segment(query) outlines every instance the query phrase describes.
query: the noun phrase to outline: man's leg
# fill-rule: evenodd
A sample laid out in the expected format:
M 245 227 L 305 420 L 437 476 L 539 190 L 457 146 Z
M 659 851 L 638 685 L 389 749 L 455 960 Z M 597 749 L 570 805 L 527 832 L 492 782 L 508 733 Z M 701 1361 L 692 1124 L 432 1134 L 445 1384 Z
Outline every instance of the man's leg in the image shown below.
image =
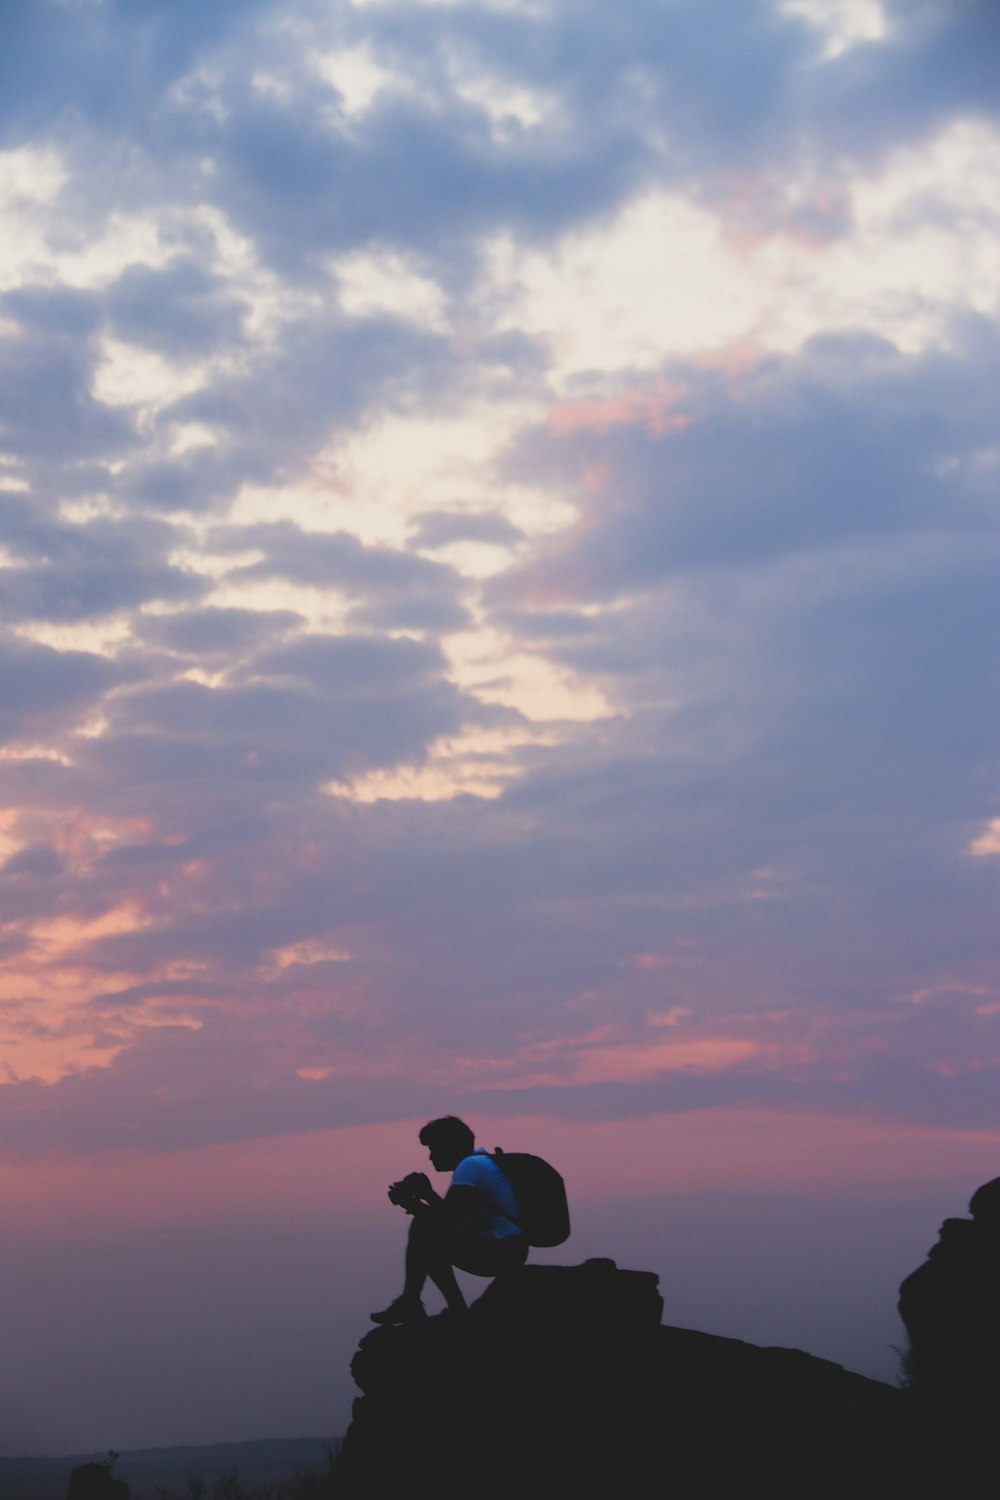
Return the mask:
M 467 1305 L 456 1279 L 453 1267 L 447 1252 L 446 1242 L 429 1216 L 415 1215 L 411 1224 L 406 1249 L 403 1299 L 407 1302 L 419 1301 L 426 1281 L 429 1277 L 442 1293 L 450 1310 L 465 1310 Z
M 453 1311 L 465 1310 L 467 1305 L 456 1280 L 446 1240 L 440 1232 L 440 1226 L 428 1215 L 417 1215 L 411 1221 L 405 1256 L 405 1276 L 403 1293 L 385 1309 L 371 1315 L 372 1321 L 383 1324 L 397 1324 L 425 1317 L 421 1297 L 426 1280 L 430 1278 L 442 1293 L 449 1309 Z

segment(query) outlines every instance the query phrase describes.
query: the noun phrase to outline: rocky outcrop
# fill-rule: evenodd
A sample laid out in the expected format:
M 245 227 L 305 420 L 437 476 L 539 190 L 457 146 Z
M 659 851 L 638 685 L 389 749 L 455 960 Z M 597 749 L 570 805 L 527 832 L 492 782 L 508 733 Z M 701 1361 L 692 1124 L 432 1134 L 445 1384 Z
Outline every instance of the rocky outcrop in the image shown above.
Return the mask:
M 661 1324 L 662 1303 L 655 1274 L 620 1270 L 612 1260 L 591 1260 L 577 1267 L 530 1266 L 494 1282 L 464 1316 L 445 1314 L 414 1324 L 376 1329 L 363 1337 L 351 1369 L 361 1391 L 337 1470 L 338 1493 L 355 1500 L 380 1500 L 415 1482 L 440 1497 L 632 1497 L 651 1496 L 729 1497 L 751 1487 L 773 1497 L 882 1496 L 907 1493 L 903 1472 L 905 1404 L 902 1392 L 798 1351 L 763 1348 Z

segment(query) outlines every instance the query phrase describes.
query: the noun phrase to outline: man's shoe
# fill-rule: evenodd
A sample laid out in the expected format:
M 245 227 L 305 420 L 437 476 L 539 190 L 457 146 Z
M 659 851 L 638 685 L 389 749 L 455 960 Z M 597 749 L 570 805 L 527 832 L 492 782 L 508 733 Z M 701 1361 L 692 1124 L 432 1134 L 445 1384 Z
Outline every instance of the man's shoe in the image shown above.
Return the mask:
M 400 1294 L 386 1309 L 370 1314 L 371 1321 L 384 1325 L 396 1325 L 423 1320 L 427 1316 L 420 1298 L 407 1298 Z

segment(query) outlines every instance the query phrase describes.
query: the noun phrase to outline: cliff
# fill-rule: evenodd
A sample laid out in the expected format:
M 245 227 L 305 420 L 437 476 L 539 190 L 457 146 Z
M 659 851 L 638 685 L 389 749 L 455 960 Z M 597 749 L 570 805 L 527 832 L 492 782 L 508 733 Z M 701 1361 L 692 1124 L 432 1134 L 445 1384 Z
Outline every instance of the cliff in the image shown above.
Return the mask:
M 531 1266 L 493 1283 L 464 1317 L 445 1314 L 414 1324 L 374 1329 L 362 1339 L 351 1368 L 360 1391 L 337 1470 L 338 1494 L 356 1500 L 380 1500 L 414 1483 L 440 1497 L 623 1497 L 657 1496 L 728 1497 L 751 1487 L 772 1497 L 881 1496 L 907 1493 L 900 1457 L 905 1451 L 906 1402 L 902 1392 L 793 1349 L 763 1348 L 661 1324 L 662 1303 L 655 1274 L 620 1270 L 609 1260 L 591 1260 L 577 1267 Z

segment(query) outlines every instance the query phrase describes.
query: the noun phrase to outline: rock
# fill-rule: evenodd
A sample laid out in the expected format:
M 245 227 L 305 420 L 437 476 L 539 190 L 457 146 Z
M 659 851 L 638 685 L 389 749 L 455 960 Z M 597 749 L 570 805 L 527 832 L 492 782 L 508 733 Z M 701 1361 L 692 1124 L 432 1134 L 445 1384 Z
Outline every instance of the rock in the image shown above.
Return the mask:
M 762 1487 L 769 1497 L 881 1496 L 905 1492 L 900 1467 L 907 1407 L 902 1392 L 796 1350 L 768 1349 L 660 1324 L 662 1305 L 655 1274 L 621 1270 L 609 1259 L 571 1267 L 531 1266 L 494 1281 L 464 1317 L 445 1313 L 419 1323 L 374 1329 L 362 1339 L 351 1369 L 361 1391 L 336 1472 L 339 1492 L 349 1500 L 380 1500 L 419 1479 L 440 1500 L 462 1497 L 625 1497 L 667 1494 L 708 1500 Z

